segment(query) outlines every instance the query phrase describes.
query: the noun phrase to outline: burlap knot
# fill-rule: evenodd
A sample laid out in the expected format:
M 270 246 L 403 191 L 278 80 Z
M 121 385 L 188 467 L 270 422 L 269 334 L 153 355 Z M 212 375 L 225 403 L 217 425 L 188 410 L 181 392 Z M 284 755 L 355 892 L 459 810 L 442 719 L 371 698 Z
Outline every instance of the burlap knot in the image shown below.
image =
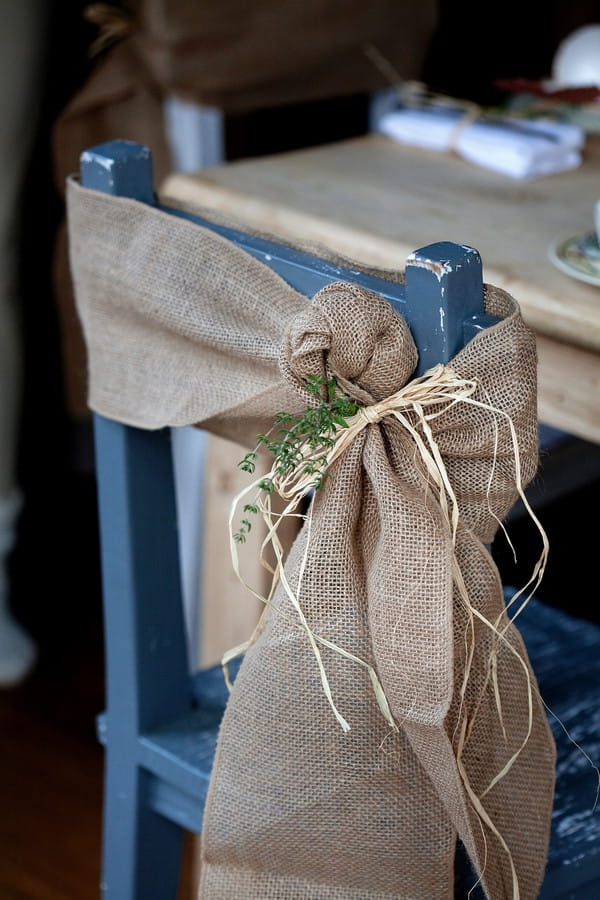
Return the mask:
M 390 395 L 404 385 L 416 367 L 418 356 L 410 331 L 404 319 L 395 314 L 391 306 L 379 296 L 348 282 L 336 282 L 321 289 L 314 297 L 310 308 L 300 313 L 293 319 L 285 333 L 280 354 L 280 370 L 286 379 L 301 392 L 307 406 L 318 402 L 304 389 L 308 376 L 315 375 L 327 378 L 335 376 L 343 393 L 367 406 Z
M 532 415 L 535 423 L 535 374 L 530 335 L 518 317 L 494 336 L 480 336 L 451 361 L 451 377 L 471 384 L 466 400 L 435 397 L 427 415 L 410 398 L 417 354 L 407 325 L 382 298 L 349 284 L 337 283 L 322 289 L 286 329 L 280 356 L 281 374 L 312 403 L 304 387 L 308 375 L 335 376 L 342 392 L 372 407 L 340 455 L 332 459 L 324 487 L 316 492 L 306 522 L 285 564 L 285 577 L 270 600 L 261 632 L 247 650 L 223 722 L 207 808 L 201 897 L 346 898 L 452 898 L 452 866 L 457 833 L 465 845 L 489 898 L 536 898 L 545 863 L 554 777 L 554 747 L 521 637 L 506 615 L 497 571 L 485 545 L 516 498 L 519 464 L 525 484 L 535 470 L 537 447 L 531 440 Z M 348 720 L 350 730 L 344 734 L 329 710 L 312 647 L 296 616 L 298 608 L 317 642 L 331 700 Z M 421 428 L 430 429 L 429 444 L 449 482 L 435 481 L 418 445 Z M 369 678 L 369 666 L 380 681 L 397 730 L 390 728 Z M 391 394 L 401 397 L 402 412 L 381 413 Z

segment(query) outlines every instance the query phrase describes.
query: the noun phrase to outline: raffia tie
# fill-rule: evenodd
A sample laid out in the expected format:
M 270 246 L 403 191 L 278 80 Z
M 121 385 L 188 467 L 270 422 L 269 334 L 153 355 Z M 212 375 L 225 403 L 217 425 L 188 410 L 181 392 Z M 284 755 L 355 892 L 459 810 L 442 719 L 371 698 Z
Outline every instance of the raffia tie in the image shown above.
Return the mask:
M 325 473 L 355 439 L 360 432 L 369 425 L 377 424 L 387 416 L 392 416 L 398 420 L 412 437 L 434 483 L 439 488 L 445 487 L 447 493 L 453 500 L 458 514 L 455 498 L 429 423 L 454 403 L 466 401 L 475 392 L 477 385 L 475 381 L 461 378 L 449 367 L 439 364 L 421 376 L 409 382 L 396 392 L 383 400 L 359 409 L 355 416 L 349 418 L 347 428 L 339 427 L 336 432 L 333 445 L 324 455 L 325 460 L 322 469 Z M 298 503 L 313 487 L 314 477 L 304 472 L 302 460 L 294 471 L 284 476 L 273 473 L 269 474 L 280 496 L 284 499 L 298 498 Z M 441 500 L 445 507 L 442 493 Z
M 368 672 L 380 711 L 393 730 L 398 730 L 383 688 L 375 671 L 369 663 L 312 631 L 306 620 L 295 590 L 288 582 L 284 568 L 283 547 L 277 535 L 278 526 L 286 516 L 295 515 L 301 501 L 314 487 L 314 473 L 305 472 L 305 459 L 314 455 L 315 451 L 306 446 L 301 459 L 295 469 L 284 475 L 277 472 L 275 465 L 266 476 L 261 476 L 233 499 L 229 520 L 231 557 L 235 573 L 247 590 L 289 622 L 305 631 L 318 664 L 323 689 L 336 718 L 345 732 L 351 727 L 336 707 L 318 645 L 325 646 L 365 668 Z M 450 367 L 439 364 L 408 383 L 386 399 L 359 409 L 355 416 L 348 419 L 347 427 L 338 426 L 332 447 L 323 451 L 321 472 L 327 472 L 367 425 L 376 425 L 388 416 L 393 416 L 413 439 L 428 481 L 450 530 L 452 545 L 454 549 L 459 516 L 458 503 L 430 424 L 456 403 L 470 403 L 488 410 L 493 415 L 506 416 L 504 412 L 473 398 L 478 382 L 462 378 Z M 268 597 L 263 596 L 247 583 L 241 574 L 236 542 L 234 538 L 234 517 L 240 501 L 253 491 L 259 491 L 254 503 L 258 508 L 267 527 L 267 535 L 261 547 L 261 562 L 273 575 Z M 520 594 L 535 580 L 530 597 L 542 578 L 547 554 L 547 539 L 540 524 L 529 506 L 521 485 L 518 448 L 514 427 L 509 418 L 515 455 L 516 486 L 520 496 L 542 534 L 544 549 L 531 578 Z M 488 622 L 469 603 L 462 575 L 454 558 L 454 581 L 473 615 L 485 622 L 510 649 L 496 623 Z M 269 494 L 261 495 L 258 485 L 265 477 L 272 481 L 279 496 L 289 502 L 281 514 L 273 511 Z M 262 618 L 249 640 L 227 652 L 221 661 L 229 684 L 227 664 L 248 649 L 260 634 Z M 279 607 L 273 606 L 272 599 L 278 582 L 282 584 L 286 594 L 297 614 L 296 620 Z M 264 558 L 265 549 L 270 546 L 275 555 L 276 564 L 273 569 Z M 310 511 L 304 518 L 310 535 Z

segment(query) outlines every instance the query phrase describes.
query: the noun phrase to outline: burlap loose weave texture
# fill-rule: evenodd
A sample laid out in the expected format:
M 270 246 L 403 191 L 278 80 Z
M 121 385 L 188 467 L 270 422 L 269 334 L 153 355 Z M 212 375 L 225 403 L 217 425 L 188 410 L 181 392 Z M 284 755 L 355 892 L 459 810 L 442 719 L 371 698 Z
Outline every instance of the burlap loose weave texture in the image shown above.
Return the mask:
M 436 900 L 453 897 L 453 861 L 457 834 L 464 844 L 489 898 L 537 898 L 545 867 L 554 784 L 554 745 L 520 633 L 506 617 L 498 573 L 486 547 L 517 496 L 514 446 L 508 421 L 515 425 L 523 486 L 538 468 L 535 340 L 511 295 L 487 285 L 485 309 L 501 321 L 478 335 L 449 363 L 455 374 L 476 381 L 475 404 L 452 404 L 430 423 L 461 512 L 455 539 L 408 431 L 392 417 L 367 425 L 336 463 L 313 500 L 310 532 L 303 526 L 284 566 L 312 631 L 375 667 L 399 730 L 392 730 L 381 715 L 366 670 L 324 646 L 321 654 L 336 703 L 351 729 L 342 731 L 323 693 L 314 654 L 285 594 L 279 589 L 268 612 L 260 635 L 246 652 L 223 718 L 205 816 L 200 897 L 204 900 L 312 898 Z M 406 324 L 381 297 L 343 282 L 328 286 L 311 300 L 294 291 L 273 272 L 213 232 L 138 203 L 85 190 L 72 178 L 67 192 L 72 274 L 89 357 L 89 406 L 95 411 L 144 428 L 195 423 L 250 448 L 280 410 L 298 411 L 313 402 L 303 387 L 307 375 L 335 375 L 347 394 L 368 405 L 391 395 L 411 380 L 417 354 Z M 464 581 L 473 616 L 457 587 L 457 570 Z M 486 622 L 499 622 L 504 640 Z

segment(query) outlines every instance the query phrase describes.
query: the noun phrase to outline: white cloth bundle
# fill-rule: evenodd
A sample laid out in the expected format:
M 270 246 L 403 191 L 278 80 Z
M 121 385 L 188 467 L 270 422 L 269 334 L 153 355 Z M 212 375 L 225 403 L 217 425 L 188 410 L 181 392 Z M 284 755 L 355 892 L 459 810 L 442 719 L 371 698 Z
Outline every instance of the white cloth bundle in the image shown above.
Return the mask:
M 523 119 L 507 117 L 497 118 L 481 118 L 463 124 L 464 112 L 460 110 L 422 107 L 400 107 L 383 114 L 375 129 L 399 142 L 439 151 L 453 150 L 470 162 L 518 179 L 529 179 L 577 167 L 581 161 L 581 151 L 585 137 L 583 129 L 576 125 L 546 120 Z

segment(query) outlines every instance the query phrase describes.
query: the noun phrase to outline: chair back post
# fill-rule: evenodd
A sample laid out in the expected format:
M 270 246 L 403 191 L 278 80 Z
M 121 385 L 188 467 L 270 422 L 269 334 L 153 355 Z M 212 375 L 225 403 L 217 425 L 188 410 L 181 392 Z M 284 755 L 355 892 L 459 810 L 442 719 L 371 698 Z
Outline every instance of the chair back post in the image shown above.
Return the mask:
M 444 241 L 432 244 L 410 254 L 406 260 L 405 277 L 406 306 L 409 313 L 411 331 L 419 352 L 418 375 L 438 363 L 446 363 L 480 330 L 489 326 L 496 320 L 484 313 L 483 298 L 482 264 L 479 252 L 470 246 Z
M 138 733 L 189 709 L 191 701 L 181 586 L 170 428 L 153 432 L 126 426 L 94 413 L 94 429 L 102 565 L 106 645 L 107 727 L 135 738 Z M 80 161 L 81 185 L 113 195 L 128 197 L 154 205 L 152 161 L 148 148 L 128 141 L 112 141 L 83 152 Z
M 145 431 L 93 414 L 97 482 L 105 642 L 106 688 L 106 711 L 98 720 L 99 738 L 105 746 L 105 761 L 101 895 L 108 900 L 142 900 L 149 896 L 176 897 L 181 864 L 183 832 L 179 824 L 155 811 L 150 799 L 161 783 L 142 763 L 141 734 L 190 713 L 193 703 L 184 620 L 179 558 L 176 503 L 170 429 Z M 80 157 L 81 185 L 116 196 L 125 196 L 153 205 L 155 201 L 151 155 L 148 148 L 127 141 L 115 141 L 86 150 Z

